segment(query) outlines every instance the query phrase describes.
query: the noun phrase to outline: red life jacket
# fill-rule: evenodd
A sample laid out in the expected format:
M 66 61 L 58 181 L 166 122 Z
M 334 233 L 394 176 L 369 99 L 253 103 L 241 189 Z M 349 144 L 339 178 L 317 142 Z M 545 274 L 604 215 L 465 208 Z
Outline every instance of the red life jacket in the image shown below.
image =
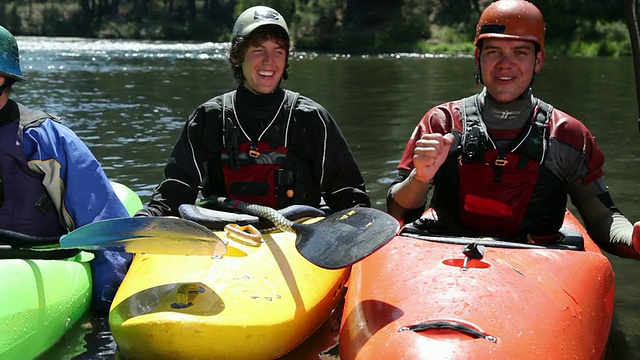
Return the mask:
M 251 139 L 244 129 L 234 110 L 235 91 L 224 94 L 222 112 L 223 120 L 224 149 L 222 153 L 223 172 L 227 197 L 251 203 L 273 207 L 277 207 L 277 198 L 282 196 L 293 197 L 293 172 L 282 169 L 287 154 L 288 136 L 295 104 L 299 94 L 285 89 L 285 96 L 282 104 L 277 113 L 272 120 L 257 139 Z M 265 142 L 261 139 L 269 131 L 272 143 Z
M 549 136 L 548 125 L 553 106 L 539 100 L 535 106 L 531 120 L 518 137 L 513 140 L 508 146 L 498 149 L 490 137 L 484 124 L 481 120 L 477 95 L 462 100 L 462 119 L 463 131 L 461 140 L 462 154 L 458 160 L 459 184 L 458 188 L 459 216 L 462 225 L 484 235 L 508 238 L 518 235 L 540 173 L 547 149 Z
M 436 209 L 438 216 L 449 230 L 507 238 L 513 238 L 532 233 L 539 234 L 556 233 L 558 224 L 539 213 L 553 215 L 564 210 L 565 196 L 562 200 L 556 190 L 563 188 L 543 164 L 548 147 L 550 118 L 553 110 L 552 106 L 538 99 L 530 121 L 523 129 L 519 136 L 504 147 L 498 149 L 480 118 L 480 113 L 477 95 L 462 100 L 461 117 L 462 133 L 459 150 L 451 154 L 434 178 L 435 188 L 431 206 Z M 547 187 L 550 191 L 538 191 L 535 209 L 531 207 L 533 190 Z

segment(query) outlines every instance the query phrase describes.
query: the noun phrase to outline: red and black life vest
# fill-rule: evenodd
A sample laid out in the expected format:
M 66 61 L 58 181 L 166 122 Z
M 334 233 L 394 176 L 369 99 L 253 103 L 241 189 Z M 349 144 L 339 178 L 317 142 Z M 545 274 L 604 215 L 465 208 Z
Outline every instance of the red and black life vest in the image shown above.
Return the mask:
M 230 92 L 223 95 L 223 150 L 221 155 L 226 192 L 228 197 L 246 202 L 273 207 L 282 207 L 282 202 L 277 199 L 283 197 L 293 198 L 294 174 L 290 171 L 282 168 L 287 154 L 288 139 L 293 117 L 293 112 L 299 93 L 286 90 L 282 103 L 273 119 L 256 139 L 252 139 L 243 127 L 241 122 L 237 117 L 234 108 L 235 91 Z M 262 140 L 268 138 L 269 142 Z
M 566 205 L 566 195 L 562 190 L 562 182 L 543 166 L 548 148 L 550 119 L 553 109 L 551 105 L 537 99 L 532 116 L 520 134 L 507 145 L 498 148 L 490 136 L 480 116 L 478 95 L 462 99 L 461 117 L 462 131 L 459 150 L 452 153 L 434 179 L 436 189 L 431 204 L 438 212 L 438 216 L 454 216 L 461 226 L 478 234 L 507 238 L 515 238 L 533 234 L 541 236 L 555 234 L 561 225 L 562 215 Z

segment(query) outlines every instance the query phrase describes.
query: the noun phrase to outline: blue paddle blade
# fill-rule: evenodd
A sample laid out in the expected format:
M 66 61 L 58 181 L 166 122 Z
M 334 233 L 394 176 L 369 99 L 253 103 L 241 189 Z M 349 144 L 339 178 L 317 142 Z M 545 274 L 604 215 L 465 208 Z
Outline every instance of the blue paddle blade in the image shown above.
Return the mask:
M 133 217 L 112 219 L 94 222 L 81 227 L 60 238 L 60 247 L 65 248 L 75 248 L 85 250 L 102 250 L 135 253 L 181 255 L 203 255 L 219 257 L 225 254 L 227 250 L 226 245 L 215 233 L 203 226 L 188 220 L 170 217 Z

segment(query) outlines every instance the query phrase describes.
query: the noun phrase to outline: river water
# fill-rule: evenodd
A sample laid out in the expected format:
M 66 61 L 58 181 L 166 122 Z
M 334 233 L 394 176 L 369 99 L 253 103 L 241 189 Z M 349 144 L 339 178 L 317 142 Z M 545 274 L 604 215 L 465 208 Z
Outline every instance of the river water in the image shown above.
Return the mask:
M 15 85 L 13 98 L 29 106 L 55 113 L 85 141 L 103 165 L 109 177 L 130 187 L 146 202 L 153 189 L 162 178 L 162 168 L 186 118 L 201 102 L 236 86 L 226 64 L 225 44 L 207 43 L 145 42 L 139 41 L 19 37 L 22 67 L 29 81 Z M 291 61 L 290 77 L 283 85 L 313 98 L 327 108 L 339 123 L 361 167 L 375 207 L 384 209 L 384 197 L 407 139 L 421 116 L 433 105 L 466 96 L 478 90 L 473 83 L 473 59 L 467 56 L 452 57 L 394 54 L 355 56 L 298 52 Z M 605 169 L 611 192 L 618 205 L 632 221 L 640 220 L 640 190 L 636 185 L 640 176 L 640 146 L 632 58 L 560 58 L 548 57 L 543 72 L 536 77 L 535 92 L 539 97 L 582 120 L 595 135 L 607 158 Z M 617 292 L 615 317 L 610 341 L 616 359 L 636 359 L 640 353 L 640 263 L 610 256 L 616 275 Z M 87 327 L 86 318 L 42 359 L 115 359 L 117 350 L 107 329 Z

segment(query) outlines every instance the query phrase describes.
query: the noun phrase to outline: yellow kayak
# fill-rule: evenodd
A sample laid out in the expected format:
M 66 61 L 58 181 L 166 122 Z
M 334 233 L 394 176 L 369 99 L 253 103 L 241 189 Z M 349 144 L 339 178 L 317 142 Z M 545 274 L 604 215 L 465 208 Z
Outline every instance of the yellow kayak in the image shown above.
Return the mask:
M 227 243 L 228 253 L 219 259 L 203 256 L 157 255 L 137 255 L 112 304 L 109 320 L 111 331 L 120 352 L 129 359 L 273 359 L 288 353 L 306 339 L 328 318 L 342 297 L 350 269 L 327 270 L 313 265 L 299 254 L 295 246 L 295 233 L 276 231 L 257 235 L 257 239 L 249 238 L 239 239 L 231 232 L 217 231 L 217 235 Z M 306 222 L 315 222 L 318 218 Z

